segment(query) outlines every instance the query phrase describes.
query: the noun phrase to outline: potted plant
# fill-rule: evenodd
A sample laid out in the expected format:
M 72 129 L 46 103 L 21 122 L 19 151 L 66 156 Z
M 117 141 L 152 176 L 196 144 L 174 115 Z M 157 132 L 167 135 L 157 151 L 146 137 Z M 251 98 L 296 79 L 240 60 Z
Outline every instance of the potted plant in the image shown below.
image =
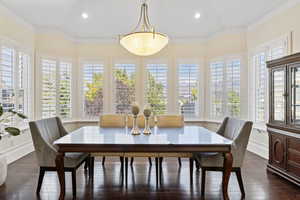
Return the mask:
M 17 112 L 13 110 L 9 110 L 6 112 L 4 112 L 3 107 L 0 103 L 0 140 L 4 137 L 2 136 L 8 135 L 15 136 L 20 135 L 21 132 L 19 128 L 11 126 L 9 126 L 9 122 L 16 117 L 17 117 L 23 120 L 27 118 L 26 116 L 21 113 Z M 7 175 L 7 161 L 5 156 L 0 154 L 0 186 L 5 182 Z

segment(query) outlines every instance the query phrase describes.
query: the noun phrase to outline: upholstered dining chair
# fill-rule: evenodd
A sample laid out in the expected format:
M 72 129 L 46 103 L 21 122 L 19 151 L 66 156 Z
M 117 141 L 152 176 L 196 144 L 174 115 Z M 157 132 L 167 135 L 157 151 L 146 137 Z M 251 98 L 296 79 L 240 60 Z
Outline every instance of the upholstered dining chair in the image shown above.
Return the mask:
M 125 153 L 125 158 L 128 157 L 132 156 L 131 159 L 130 163 L 131 167 L 133 165 L 134 157 L 145 157 L 150 154 L 140 153 L 129 153 L 131 154 Z M 144 115 L 138 115 L 137 120 L 137 125 L 141 130 L 142 132 L 145 127 L 145 119 Z M 128 115 L 127 118 L 127 126 L 130 130 L 133 126 L 133 117 L 132 115 Z M 155 125 L 155 120 L 153 114 L 149 119 L 149 124 L 150 128 L 153 128 Z M 151 157 L 148 157 L 149 163 L 151 167 L 152 164 Z M 151 155 L 153 155 L 152 153 Z M 155 155 L 157 155 L 156 153 Z
M 36 192 L 38 194 L 40 191 L 42 184 L 45 172 L 48 171 L 56 171 L 56 166 L 55 161 L 57 153 L 57 147 L 52 143 L 56 140 L 68 134 L 62 124 L 61 120 L 57 116 L 52 118 L 44 119 L 36 121 L 29 122 L 32 137 L 36 155 L 38 163 L 40 167 L 40 171 L 39 175 L 38 184 Z M 85 161 L 89 163 L 89 154 L 81 153 L 66 153 L 64 159 L 64 167 L 65 172 L 72 172 L 72 182 L 73 196 L 76 196 L 76 170 Z M 90 165 L 87 166 L 91 167 Z
M 245 198 L 245 192 L 242 179 L 241 173 L 241 169 L 243 162 L 248 143 L 253 123 L 249 121 L 245 121 L 237 119 L 226 117 L 223 121 L 220 127 L 217 132 L 220 135 L 224 137 L 233 141 L 231 152 L 233 156 L 233 166 L 232 171 L 236 173 L 240 189 L 242 194 L 242 198 Z M 202 173 L 201 188 L 201 194 L 204 198 L 205 190 L 205 183 L 206 171 L 223 171 L 223 158 L 222 154 L 218 153 L 194 153 L 194 157 L 200 165 Z
M 184 126 L 184 116 L 182 115 L 161 115 L 157 116 L 157 127 L 160 128 L 183 128 Z M 162 164 L 163 158 L 168 157 L 177 157 L 178 159 L 179 166 L 181 166 L 181 158 L 189 158 L 190 164 L 190 180 L 192 183 L 193 179 L 193 165 L 194 161 L 193 154 L 191 153 L 159 153 L 159 161 L 160 171 L 161 172 L 162 172 Z M 162 173 L 161 174 L 160 172 L 160 177 L 161 179 Z
M 126 126 L 126 116 L 122 114 L 102 114 L 104 115 L 100 115 L 99 126 L 103 128 L 125 128 Z M 113 152 L 115 153 L 107 152 L 101 152 L 97 153 L 93 153 L 91 154 L 92 160 L 94 160 L 94 157 L 102 157 L 102 165 L 106 164 L 105 163 L 105 158 L 108 157 L 120 157 L 120 159 L 122 167 L 123 167 L 123 159 L 124 153 L 122 152 Z M 95 161 L 91 162 L 93 163 Z

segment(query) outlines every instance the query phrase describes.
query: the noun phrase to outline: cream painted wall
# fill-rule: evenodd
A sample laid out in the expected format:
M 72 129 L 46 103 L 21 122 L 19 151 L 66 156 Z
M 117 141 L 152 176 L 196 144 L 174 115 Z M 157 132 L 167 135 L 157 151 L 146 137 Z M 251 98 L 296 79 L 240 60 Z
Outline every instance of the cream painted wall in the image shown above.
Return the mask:
M 4 7 L 0 5 L 0 39 L 2 38 L 7 39 L 12 41 L 20 46 L 28 48 L 34 48 L 35 42 L 35 32 L 33 27 L 29 24 L 28 24 L 23 20 L 17 17 L 11 12 Z
M 264 19 L 257 23 L 249 27 L 247 33 L 247 45 L 249 50 L 251 50 L 266 42 L 271 41 L 284 35 L 290 34 L 290 32 L 293 32 L 293 42 L 292 40 L 293 48 L 293 53 L 300 52 L 300 27 L 299 23 L 300 15 L 300 3 L 296 4 L 291 4 L 289 8 L 285 10 L 279 11 L 273 15 L 270 15 Z M 294 0 L 298 3 L 299 1 Z

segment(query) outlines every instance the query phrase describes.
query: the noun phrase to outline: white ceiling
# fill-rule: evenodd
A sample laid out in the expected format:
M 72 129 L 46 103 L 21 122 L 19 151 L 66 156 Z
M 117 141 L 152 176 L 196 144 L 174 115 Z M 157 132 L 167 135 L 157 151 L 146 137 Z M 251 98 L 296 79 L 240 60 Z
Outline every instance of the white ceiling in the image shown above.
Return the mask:
M 93 38 L 110 39 L 129 32 L 135 27 L 139 16 L 140 7 L 142 0 L 0 0 L 0 3 L 25 20 L 38 28 L 48 28 L 62 31 L 75 38 Z M 150 22 L 155 26 L 157 31 L 166 33 L 173 38 L 201 38 L 208 37 L 217 32 L 225 30 L 244 27 L 256 21 L 273 10 L 281 6 L 289 0 L 148 0 L 149 8 Z M 80 17 L 83 10 L 89 14 L 89 18 L 85 20 Z M 198 21 L 193 17 L 196 12 L 201 12 L 201 17 Z

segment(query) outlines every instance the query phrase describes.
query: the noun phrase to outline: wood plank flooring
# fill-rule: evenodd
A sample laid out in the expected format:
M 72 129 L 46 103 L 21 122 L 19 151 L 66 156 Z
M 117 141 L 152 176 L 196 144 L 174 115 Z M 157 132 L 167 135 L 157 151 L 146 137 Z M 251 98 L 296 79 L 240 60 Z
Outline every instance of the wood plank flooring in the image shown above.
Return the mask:
M 77 199 L 87 200 L 90 199 L 112 200 L 117 199 L 144 200 L 148 199 L 155 200 L 173 200 L 200 199 L 200 172 L 194 171 L 194 183 L 191 187 L 189 179 L 189 167 L 188 160 L 184 160 L 181 168 L 178 167 L 177 159 L 166 159 L 163 165 L 163 185 L 157 189 L 155 178 L 155 169 L 154 164 L 150 169 L 147 158 L 136 158 L 133 167 L 129 169 L 127 189 L 121 186 L 120 179 L 120 166 L 119 159 L 107 158 L 104 168 L 98 159 L 95 161 L 95 175 L 94 182 L 90 184 L 88 177 L 84 172 L 83 168 L 78 169 L 77 176 Z M 38 177 L 38 168 L 34 152 L 10 165 L 9 164 L 8 177 L 6 184 L 0 187 L 0 200 L 32 200 L 39 199 L 54 200 L 58 199 L 59 191 L 59 186 L 56 172 L 47 172 L 45 176 L 40 196 L 36 196 L 35 193 Z M 246 199 L 253 200 L 300 200 L 300 188 L 277 176 L 266 172 L 266 163 L 267 161 L 247 151 L 246 157 L 242 171 L 246 193 Z M 221 179 L 221 173 L 217 172 L 208 172 L 206 180 L 206 192 L 205 199 L 210 200 L 215 200 L 222 199 L 220 187 Z M 241 197 L 236 177 L 233 172 L 230 180 L 229 193 L 232 200 L 241 199 Z M 72 194 L 71 174 L 66 174 L 66 199 L 73 199 Z

